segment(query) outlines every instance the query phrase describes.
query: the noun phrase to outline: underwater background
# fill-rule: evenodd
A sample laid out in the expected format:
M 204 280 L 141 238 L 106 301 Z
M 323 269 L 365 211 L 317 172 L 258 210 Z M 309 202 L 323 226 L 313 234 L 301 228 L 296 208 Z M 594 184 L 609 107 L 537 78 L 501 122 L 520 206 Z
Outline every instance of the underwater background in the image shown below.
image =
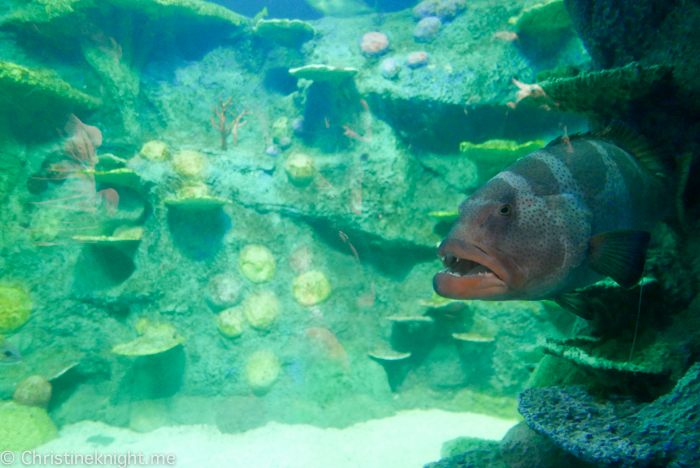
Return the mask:
M 159 463 L 183 466 L 374 466 L 493 467 L 698 466 L 700 433 L 694 421 L 700 402 L 697 201 L 699 77 L 700 5 L 696 2 L 584 0 L 377 0 L 238 1 L 162 0 L 0 0 L 0 453 L 0 463 L 20 467 L 26 454 L 113 454 L 115 467 L 141 464 L 115 458 L 128 452 L 173 454 Z M 599 130 L 619 119 L 671 155 L 673 196 L 665 200 L 670 216 L 654 226 L 642 282 L 627 290 L 608 279 L 587 288 L 573 313 L 552 301 L 447 300 L 433 292 L 433 276 L 445 267 L 436 250 L 458 218 L 458 205 L 506 167 L 558 137 Z

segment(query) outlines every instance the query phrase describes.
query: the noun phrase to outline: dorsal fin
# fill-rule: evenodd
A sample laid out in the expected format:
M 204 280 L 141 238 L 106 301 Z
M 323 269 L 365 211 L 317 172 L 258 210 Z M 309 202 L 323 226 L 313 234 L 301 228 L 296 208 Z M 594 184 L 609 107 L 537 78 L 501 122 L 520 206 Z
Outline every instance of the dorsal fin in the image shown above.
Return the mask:
M 626 124 L 620 121 L 614 121 L 602 131 L 573 134 L 567 137 L 561 136 L 551 142 L 546 146 L 552 146 L 576 140 L 602 140 L 618 146 L 633 156 L 642 167 L 662 178 L 669 178 L 673 172 L 673 153 L 662 145 L 653 145 L 643 136 Z

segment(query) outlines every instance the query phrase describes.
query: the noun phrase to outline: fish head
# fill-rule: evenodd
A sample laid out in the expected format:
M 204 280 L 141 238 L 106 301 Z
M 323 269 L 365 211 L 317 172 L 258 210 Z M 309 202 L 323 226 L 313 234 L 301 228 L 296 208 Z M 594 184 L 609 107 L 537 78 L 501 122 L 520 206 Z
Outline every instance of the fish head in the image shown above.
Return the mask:
M 21 360 L 21 356 L 18 350 L 10 343 L 0 336 L 0 364 L 10 364 L 18 362 Z
M 437 251 L 446 268 L 434 276 L 434 289 L 440 296 L 457 299 L 508 300 L 538 299 L 545 297 L 561 284 L 571 266 L 584 259 L 588 231 L 575 216 L 587 218 L 578 201 L 566 196 L 533 194 L 531 190 L 525 190 L 516 183 L 509 182 L 498 175 L 461 204 L 459 210 L 459 218 Z

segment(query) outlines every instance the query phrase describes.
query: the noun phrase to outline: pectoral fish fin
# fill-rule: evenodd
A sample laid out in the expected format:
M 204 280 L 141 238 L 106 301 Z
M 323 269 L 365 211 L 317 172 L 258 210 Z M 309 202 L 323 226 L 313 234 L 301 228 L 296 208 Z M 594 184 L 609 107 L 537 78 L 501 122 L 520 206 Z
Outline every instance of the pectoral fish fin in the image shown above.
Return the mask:
M 596 235 L 590 238 L 587 260 L 591 269 L 600 274 L 611 278 L 622 287 L 630 288 L 637 284 L 643 275 L 646 253 L 650 240 L 650 233 L 645 231 L 629 230 L 613 230 Z
M 584 295 L 574 291 L 575 292 L 560 293 L 553 297 L 552 300 L 561 307 L 566 310 L 573 313 L 586 320 L 592 320 L 594 316 Z

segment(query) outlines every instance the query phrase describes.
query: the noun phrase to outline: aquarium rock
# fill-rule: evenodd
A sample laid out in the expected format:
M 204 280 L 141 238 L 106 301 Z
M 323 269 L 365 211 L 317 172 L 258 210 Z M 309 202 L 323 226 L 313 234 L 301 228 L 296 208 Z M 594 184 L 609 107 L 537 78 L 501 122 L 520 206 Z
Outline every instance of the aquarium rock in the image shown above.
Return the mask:
M 390 57 L 382 61 L 379 66 L 380 72 L 384 78 L 391 80 L 398 78 L 399 74 L 401 70 L 401 66 L 396 58 Z
M 389 40 L 385 34 L 374 31 L 373 32 L 369 32 L 363 35 L 360 41 L 360 48 L 363 54 L 368 57 L 377 57 L 383 55 L 389 51 Z
M 679 467 L 693 466 L 700 451 L 700 431 L 694 417 L 700 409 L 700 364 L 695 363 L 670 393 L 659 398 L 650 404 L 636 403 L 630 400 L 602 400 L 589 394 L 581 387 L 554 387 L 526 390 L 520 395 L 519 410 L 530 427 L 550 438 L 563 449 L 581 459 L 599 466 L 630 468 L 657 466 Z
M 431 42 L 435 40 L 442 26 L 440 18 L 433 16 L 429 16 L 419 21 L 414 30 L 414 37 L 417 42 L 425 43 L 426 42 Z

